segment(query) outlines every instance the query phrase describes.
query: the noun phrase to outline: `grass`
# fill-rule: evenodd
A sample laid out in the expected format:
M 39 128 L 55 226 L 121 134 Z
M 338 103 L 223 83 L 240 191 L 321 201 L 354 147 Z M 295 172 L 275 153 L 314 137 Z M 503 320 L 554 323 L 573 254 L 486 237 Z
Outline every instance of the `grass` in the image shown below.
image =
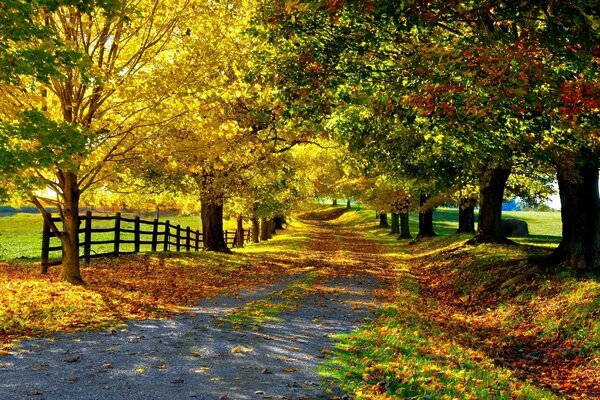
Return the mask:
M 26 262 L 33 260 L 38 261 L 41 256 L 41 248 L 43 220 L 40 214 L 28 213 L 16 213 L 14 214 L 0 214 L 0 260 L 9 260 L 22 259 Z M 201 230 L 201 222 L 199 216 L 164 216 L 159 219 L 163 222 L 169 220 L 171 225 L 179 224 L 182 228 L 189 227 L 194 230 Z M 101 253 L 113 251 L 112 245 L 93 245 L 91 253 Z M 114 233 L 109 232 L 105 233 L 94 233 L 91 240 L 109 240 L 114 237 Z M 114 226 L 114 221 L 93 221 L 94 228 L 108 228 Z M 234 219 L 224 221 L 224 228 L 232 232 L 236 230 L 237 225 Z M 133 251 L 133 244 L 122 244 L 121 251 Z M 133 233 L 122 233 L 122 240 L 133 240 Z M 133 229 L 133 223 L 122 222 L 120 226 L 124 229 Z M 50 246 L 60 246 L 60 241 L 56 238 L 52 238 Z M 141 245 L 141 252 L 151 251 L 150 245 Z M 151 227 L 143 225 L 142 230 L 151 230 Z M 58 257 L 58 252 L 50 256 Z M 146 220 L 153 220 L 149 216 Z
M 422 398 L 443 399 L 555 399 L 558 393 L 573 397 L 583 394 L 596 398 L 600 365 L 600 282 L 595 276 L 575 277 L 567 271 L 549 274 L 531 273 L 521 280 L 510 281 L 530 268 L 528 258 L 550 253 L 542 246 L 462 245 L 469 235 L 450 235 L 455 229 L 456 211 L 442 209 L 434 214 L 436 227 L 441 236 L 408 244 L 379 227 L 373 211 L 367 210 L 345 212 L 327 224 L 337 224 L 375 242 L 387 270 L 395 273 L 395 282 L 384 287 L 382 309 L 373 320 L 347 335 L 343 335 L 334 354 L 321 365 L 321 374 L 362 399 Z M 81 289 L 58 281 L 58 268 L 52 268 L 49 275 L 41 276 L 31 268 L 14 262 L 0 264 L 0 343 L 10 347 L 25 337 L 43 336 L 60 331 L 113 329 L 126 319 L 164 318 L 182 312 L 202 299 L 221 293 L 232 293 L 241 288 L 260 287 L 282 274 L 306 273 L 305 261 L 311 253 L 311 226 L 292 218 L 291 226 L 268 242 L 239 249 L 232 255 L 205 253 L 156 253 L 95 260 L 81 272 L 90 285 Z M 272 297 L 251 302 L 224 319 L 234 327 L 252 327 L 277 318 L 277 314 L 294 309 L 300 297 L 319 280 L 315 270 Z M 516 215 L 530 222 L 530 230 L 537 235 L 555 237 L 558 213 L 520 213 Z M 553 245 L 552 240 L 539 239 L 545 245 Z
M 454 210 L 442 209 L 434 213 L 435 228 L 442 236 L 421 240 L 411 245 L 388 234 L 388 229 L 379 228 L 373 211 L 347 212 L 336 221 L 345 227 L 352 227 L 382 246 L 381 253 L 397 271 L 398 285 L 390 289 L 389 298 L 376 320 L 342 338 L 334 357 L 322 365 L 321 373 L 362 399 L 420 398 L 499 399 L 557 399 L 556 393 L 575 398 L 595 398 L 600 377 L 600 282 L 597 276 L 575 276 L 567 271 L 547 273 L 528 273 L 532 266 L 528 258 L 548 255 L 550 247 L 555 246 L 560 228 L 560 215 L 556 213 L 524 212 L 505 214 L 527 221 L 531 231 L 539 239 L 534 247 L 529 240 L 515 246 L 493 245 L 463 246 L 469 235 L 445 235 L 453 232 L 456 214 Z M 517 376 L 534 380 L 536 385 L 520 380 Z M 553 393 L 537 386 L 553 389 Z
M 310 266 L 307 273 L 300 278 L 295 280 L 278 293 L 271 295 L 267 298 L 249 302 L 242 307 L 232 311 L 218 321 L 221 323 L 229 325 L 234 329 L 257 329 L 266 322 L 273 321 L 280 321 L 279 315 L 285 312 L 290 312 L 297 309 L 300 300 L 306 297 L 307 293 L 320 277 L 318 273 L 310 270 L 314 269 Z
M 302 255 L 309 243 L 308 232 L 303 224 L 295 222 L 293 227 L 279 233 L 270 241 L 235 250 L 235 254 L 226 254 L 206 252 L 178 253 L 172 252 L 150 253 L 92 260 L 91 266 L 82 267 L 82 275 L 88 284 L 85 288 L 58 281 L 59 267 L 51 267 L 48 274 L 42 275 L 29 266 L 13 262 L 0 262 L 0 350 L 13 345 L 24 338 L 46 336 L 55 332 L 70 332 L 86 330 L 112 329 L 128 319 L 147 319 L 164 318 L 187 311 L 187 307 L 195 305 L 202 299 L 225 293 L 232 294 L 240 289 L 264 286 L 283 274 L 295 274 L 300 272 Z

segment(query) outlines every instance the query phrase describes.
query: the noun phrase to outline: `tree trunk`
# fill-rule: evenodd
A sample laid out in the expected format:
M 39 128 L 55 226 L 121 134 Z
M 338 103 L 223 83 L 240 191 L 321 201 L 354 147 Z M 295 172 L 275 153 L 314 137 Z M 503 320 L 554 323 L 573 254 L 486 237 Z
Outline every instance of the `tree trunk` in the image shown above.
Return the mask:
M 379 223 L 379 227 L 389 227 L 389 226 L 386 213 L 383 212 L 379 214 L 379 218 L 380 222 Z
M 409 215 L 408 211 L 407 211 L 400 214 L 400 239 L 408 239 L 412 238 L 412 236 L 410 232 L 409 219 Z
M 261 241 L 265 241 L 269 239 L 269 231 L 268 220 L 265 218 L 260 218 L 260 239 Z
M 213 251 L 227 253 L 231 253 L 231 250 L 228 248 L 224 238 L 223 229 L 223 206 L 222 201 L 207 199 L 205 201 L 201 201 L 201 213 L 204 251 Z
M 483 243 L 513 243 L 502 234 L 501 225 L 503 196 L 507 180 L 511 171 L 511 167 L 497 167 L 492 169 L 488 169 L 480 179 L 480 204 L 478 226 L 476 236 L 468 242 L 472 244 Z
M 275 222 L 274 218 L 271 218 L 270 220 L 271 234 L 274 235 L 277 233 L 276 225 Z
M 258 218 L 254 216 L 251 221 L 252 221 L 252 242 L 255 243 L 259 243 L 259 227 L 260 227 Z
M 244 246 L 244 236 L 243 221 L 243 217 L 240 213 L 237 217 L 237 221 L 236 240 L 236 248 L 243 248 Z
M 351 200 L 347 200 L 346 204 L 346 208 L 349 209 L 351 209 Z
M 282 216 L 276 216 L 274 219 L 274 223 L 275 229 L 284 230 L 283 225 L 285 218 Z
M 600 204 L 598 183 L 600 162 L 597 158 L 589 157 L 593 160 L 580 161 L 574 168 L 559 167 L 557 177 L 561 202 L 562 236 L 561 243 L 548 260 L 551 266 L 564 263 L 577 272 L 600 272 Z M 573 168 L 578 174 L 574 174 Z
M 61 172 L 60 182 L 63 190 L 64 200 L 64 208 L 62 213 L 63 231 L 60 236 L 62 248 L 62 267 L 60 275 L 61 280 L 78 285 L 85 285 L 80 273 L 79 246 L 79 206 L 80 192 L 77 181 L 77 175 L 72 172 Z
M 338 204 L 337 203 L 337 199 L 333 199 L 332 204 L 332 206 L 337 206 Z
M 458 206 L 459 215 L 458 228 L 457 233 L 475 233 L 475 220 L 474 215 L 475 199 L 469 198 L 461 198 L 459 202 L 459 208 Z
M 400 232 L 399 214 L 395 212 L 392 212 L 391 215 L 391 229 L 390 233 L 393 234 L 399 234 Z
M 419 230 L 417 238 L 428 237 L 432 237 L 437 236 L 433 228 L 433 211 L 431 208 L 427 208 L 424 212 L 422 209 L 419 210 Z M 420 194 L 420 206 L 422 207 L 429 200 L 430 196 L 425 194 Z
M 267 239 L 271 239 L 273 235 L 273 220 L 270 218 L 271 219 L 267 219 L 266 226 L 267 235 Z

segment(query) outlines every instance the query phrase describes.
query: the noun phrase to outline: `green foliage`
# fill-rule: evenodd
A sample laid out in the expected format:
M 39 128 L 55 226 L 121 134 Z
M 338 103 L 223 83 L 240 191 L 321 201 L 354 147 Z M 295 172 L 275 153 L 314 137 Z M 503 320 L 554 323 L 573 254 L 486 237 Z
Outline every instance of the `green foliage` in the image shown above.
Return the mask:
M 60 123 L 49 119 L 39 110 L 26 110 L 19 113 L 20 122 L 0 124 L 0 174 L 14 174 L 25 168 L 35 168 L 42 169 L 47 168 L 54 164 L 65 170 L 73 170 L 76 166 L 77 160 L 74 155 L 85 156 L 87 147 L 93 140 L 93 135 L 82 126 L 65 122 Z
M 598 136 L 593 127 L 598 117 L 598 104 L 593 99 L 598 87 L 597 51 L 598 21 L 597 11 L 586 1 L 550 6 L 546 3 L 530 2 L 516 6 L 511 2 L 466 2 L 458 0 L 450 2 L 434 1 L 424 5 L 417 2 L 370 2 L 278 2 L 266 7 L 256 34 L 267 39 L 272 47 L 271 52 L 260 54 L 261 60 L 275 69 L 270 77 L 287 108 L 285 116 L 297 124 L 326 122 L 326 129 L 349 146 L 355 154 L 389 174 L 404 179 L 416 178 L 424 191 L 453 193 L 459 188 L 474 184 L 490 166 L 529 165 L 536 173 L 517 168 L 518 179 L 513 192 L 533 199 L 547 193 L 549 165 L 567 164 L 579 157 L 580 146 L 598 149 Z
M 109 13 L 115 11 L 122 0 L 7 0 L 2 2 L 0 9 L 0 40 L 0 83 L 18 84 L 23 77 L 32 77 L 41 82 L 48 82 L 51 77 L 63 77 L 64 69 L 77 67 L 83 70 L 88 62 L 82 54 L 66 45 L 61 40 L 44 22 L 44 12 L 55 12 L 60 6 L 72 6 L 84 13 L 92 12 L 97 8 Z

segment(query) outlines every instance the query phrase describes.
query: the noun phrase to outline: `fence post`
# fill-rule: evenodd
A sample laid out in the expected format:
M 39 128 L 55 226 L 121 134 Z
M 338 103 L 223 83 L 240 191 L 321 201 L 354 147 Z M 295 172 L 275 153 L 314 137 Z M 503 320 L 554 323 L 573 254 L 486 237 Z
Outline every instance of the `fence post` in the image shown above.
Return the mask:
M 191 230 L 189 226 L 186 229 L 186 250 L 188 253 L 191 249 L 191 242 L 190 244 L 191 236 Z
M 139 254 L 140 250 L 140 235 L 141 237 L 140 230 L 140 217 L 136 216 L 134 220 L 134 252 Z
M 170 226 L 170 222 L 171 221 L 167 220 L 165 222 L 165 229 L 164 242 L 164 246 L 163 251 L 169 251 L 169 246 Z
M 179 252 L 181 248 L 181 242 L 180 244 L 181 236 L 181 226 L 178 224 L 176 228 L 176 236 L 177 234 L 176 241 L 176 251 Z
M 152 244 L 152 249 L 151 247 L 152 252 L 156 252 L 157 248 L 158 236 L 158 219 L 154 219 L 153 224 Z
M 114 246 L 114 251 L 113 251 L 115 256 L 118 256 L 120 251 L 120 236 L 121 232 L 120 228 L 121 222 L 121 213 L 117 212 L 115 216 L 115 225 Z
M 200 245 L 200 234 L 199 230 L 196 230 L 195 233 L 195 239 L 196 237 L 195 246 L 195 250 L 198 251 L 199 251 Z
M 42 241 L 41 267 L 40 273 L 45 274 L 48 272 L 49 256 L 50 234 L 51 230 L 50 227 L 50 223 L 44 218 L 43 224 Z M 53 218 L 50 213 L 47 218 Z
M 92 213 L 91 211 L 87 211 L 85 215 L 84 242 L 84 262 L 86 265 L 90 264 L 91 247 Z

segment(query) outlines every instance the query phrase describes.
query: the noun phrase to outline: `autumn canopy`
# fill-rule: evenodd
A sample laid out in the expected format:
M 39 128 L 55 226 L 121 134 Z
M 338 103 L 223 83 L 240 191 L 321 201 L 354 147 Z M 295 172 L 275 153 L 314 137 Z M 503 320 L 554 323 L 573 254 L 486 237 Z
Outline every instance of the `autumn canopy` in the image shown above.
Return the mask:
M 5 201 L 33 203 L 49 222 L 63 247 L 62 279 L 77 284 L 84 283 L 79 269 L 79 210 L 109 196 L 159 205 L 167 197 L 201 210 L 205 249 L 228 252 L 222 229 L 224 213 L 253 223 L 257 241 L 259 220 L 278 220 L 308 198 L 360 200 L 391 214 L 396 233 L 408 238 L 408 212 L 419 211 L 419 237 L 435 235 L 431 214 L 438 205 L 453 203 L 460 209 L 459 231 L 475 234 L 470 243 L 507 242 L 501 230 L 502 201 L 516 195 L 535 205 L 557 188 L 561 196 L 562 241 L 544 266 L 563 264 L 578 272 L 600 271 L 600 205 L 598 191 L 600 144 L 600 10 L 595 1 L 418 1 L 116 0 L 11 0 L 0 3 L 0 188 Z M 52 222 L 49 210 L 57 210 L 63 224 Z M 476 232 L 474 209 L 480 207 Z

